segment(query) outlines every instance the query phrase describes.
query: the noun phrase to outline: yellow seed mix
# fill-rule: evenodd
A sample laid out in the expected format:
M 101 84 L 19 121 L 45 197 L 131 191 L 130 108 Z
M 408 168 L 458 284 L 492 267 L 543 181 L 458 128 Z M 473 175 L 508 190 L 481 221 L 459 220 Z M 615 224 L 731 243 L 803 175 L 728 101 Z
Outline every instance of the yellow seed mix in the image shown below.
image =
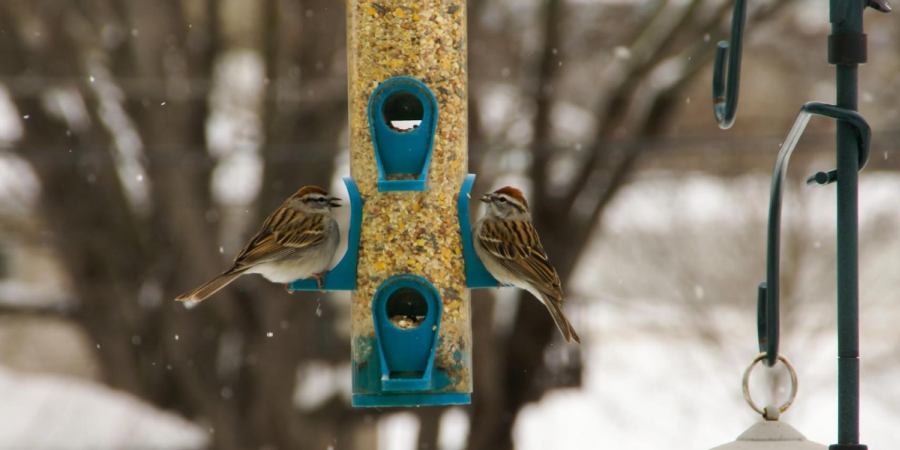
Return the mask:
M 417 328 L 421 322 L 416 318 L 397 315 L 389 318 L 390 321 L 396 326 L 401 329 L 408 330 Z
M 467 84 L 465 0 L 347 0 L 351 173 L 365 201 L 358 265 L 357 290 L 353 295 L 352 311 L 354 335 L 374 337 L 371 303 L 377 288 L 389 277 L 404 273 L 412 273 L 427 278 L 441 294 L 443 308 L 435 367 L 460 380 L 446 391 L 471 392 L 471 380 L 467 361 L 454 360 L 454 353 L 471 356 L 471 326 L 469 292 L 466 287 L 456 204 L 456 199 L 467 170 Z M 438 102 L 439 115 L 430 166 L 427 192 L 379 192 L 377 188 L 377 168 L 367 115 L 368 102 L 377 85 L 395 76 L 408 76 L 423 82 L 431 89 Z M 353 348 L 356 361 L 364 360 L 372 348 Z

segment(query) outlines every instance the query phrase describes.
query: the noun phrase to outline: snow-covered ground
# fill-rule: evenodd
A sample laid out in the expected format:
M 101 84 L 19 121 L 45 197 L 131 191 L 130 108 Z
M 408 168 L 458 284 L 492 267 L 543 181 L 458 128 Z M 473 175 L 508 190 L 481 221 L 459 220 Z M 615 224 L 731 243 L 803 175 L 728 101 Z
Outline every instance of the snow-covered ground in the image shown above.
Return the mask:
M 532 450 L 553 448 L 590 449 L 624 447 L 638 449 L 704 450 L 729 442 L 760 419 L 742 399 L 740 383 L 743 371 L 755 355 L 752 316 L 743 317 L 749 325 L 735 328 L 745 337 L 744 351 L 734 351 L 727 360 L 695 339 L 675 339 L 624 331 L 625 337 L 615 337 L 625 328 L 636 324 L 620 311 L 603 307 L 596 312 L 604 317 L 600 324 L 604 328 L 585 349 L 586 372 L 582 389 L 556 391 L 521 412 L 515 427 L 515 440 L 518 450 Z M 798 399 L 782 418 L 811 440 L 827 445 L 835 443 L 837 414 L 835 346 L 832 339 L 825 339 L 808 353 L 785 350 L 797 369 L 799 381 Z M 892 375 L 880 380 L 863 372 L 861 426 L 861 441 L 873 448 L 895 448 L 900 441 L 900 411 L 896 407 L 899 398 L 896 385 L 886 380 L 899 376 L 898 363 L 893 361 Z M 765 403 L 765 383 L 752 384 L 757 403 Z M 785 386 L 780 386 L 778 400 L 786 398 Z M 757 365 L 756 372 L 767 371 Z
M 70 378 L 40 375 L 21 375 L 0 367 L 0 449 L 19 450 L 133 449 L 186 450 L 204 448 L 208 442 L 208 434 L 198 426 L 170 413 L 162 412 L 129 395 L 113 391 L 98 384 Z
M 581 265 L 573 287 L 580 301 L 575 324 L 589 329 L 584 347 L 585 376 L 583 389 L 557 391 L 522 411 L 515 426 L 515 441 L 519 450 L 555 448 L 584 449 L 625 447 L 637 449 L 703 450 L 731 441 L 759 418 L 742 399 L 741 375 L 757 353 L 755 321 L 756 284 L 765 278 L 765 225 L 769 177 L 753 176 L 730 180 L 701 175 L 675 179 L 662 174 L 648 174 L 622 191 L 609 208 L 603 228 Z M 794 181 L 785 196 L 783 227 L 782 353 L 791 360 L 799 375 L 798 399 L 782 418 L 814 441 L 827 445 L 835 443 L 837 418 L 834 244 L 835 188 L 807 188 Z M 862 357 L 861 442 L 873 448 L 896 448 L 900 441 L 900 364 L 897 327 L 900 315 L 900 175 L 871 173 L 861 177 L 860 198 L 861 353 Z M 750 386 L 758 403 L 770 402 L 771 378 L 756 376 Z M 787 383 L 780 383 L 775 390 L 778 403 L 786 397 Z M 769 371 L 757 366 L 755 376 Z M 784 375 L 778 365 L 771 372 Z

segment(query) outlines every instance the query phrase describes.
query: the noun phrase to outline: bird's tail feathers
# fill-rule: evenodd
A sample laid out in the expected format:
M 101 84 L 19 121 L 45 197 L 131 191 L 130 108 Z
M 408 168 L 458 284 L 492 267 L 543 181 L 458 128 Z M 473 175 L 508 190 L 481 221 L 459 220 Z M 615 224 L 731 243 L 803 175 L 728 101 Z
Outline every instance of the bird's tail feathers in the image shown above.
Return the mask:
M 176 297 L 176 301 L 189 302 L 192 304 L 202 301 L 214 294 L 232 282 L 244 273 L 244 269 L 238 270 L 233 268 L 228 270 L 219 276 L 199 287 Z
M 561 331 L 567 342 L 570 342 L 574 339 L 577 343 L 581 343 L 580 337 L 576 332 L 562 309 L 562 302 L 543 293 L 542 298 L 543 302 L 547 307 L 550 314 L 560 331 Z

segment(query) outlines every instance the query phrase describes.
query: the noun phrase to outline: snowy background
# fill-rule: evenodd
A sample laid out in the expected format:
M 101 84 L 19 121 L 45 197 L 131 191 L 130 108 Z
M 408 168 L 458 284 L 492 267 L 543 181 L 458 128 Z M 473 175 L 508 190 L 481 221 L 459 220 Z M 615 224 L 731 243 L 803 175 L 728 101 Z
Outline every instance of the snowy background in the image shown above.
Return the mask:
M 473 406 L 398 410 L 351 410 L 348 294 L 287 293 L 247 276 L 202 307 L 187 312 L 169 299 L 221 269 L 270 210 L 301 184 L 318 183 L 343 196 L 340 177 L 348 174 L 344 4 L 330 0 L 208 0 L 35 2 L 4 0 L 0 3 L 0 449 L 313 449 L 472 450 L 571 448 L 707 449 L 732 440 L 758 419 L 741 397 L 741 375 L 756 355 L 755 288 L 765 277 L 765 228 L 771 172 L 776 153 L 802 102 L 834 100 L 833 70 L 825 62 L 828 10 L 817 0 L 750 2 L 739 117 L 732 131 L 719 131 L 710 112 L 711 55 L 717 41 L 727 35 L 730 3 L 716 0 L 500 0 L 469 3 L 470 171 L 479 174 L 479 192 L 511 183 L 523 187 L 537 211 L 536 222 L 570 296 L 566 309 L 584 345 L 565 345 L 537 301 L 507 289 L 473 294 L 475 338 Z M 870 62 L 860 69 L 860 108 L 874 129 L 872 157 L 860 180 L 860 252 L 862 389 L 861 442 L 874 448 L 895 448 L 900 441 L 900 332 L 900 106 L 900 28 L 894 16 L 866 12 Z M 799 372 L 799 396 L 783 418 L 813 441 L 832 445 L 836 437 L 835 187 L 808 188 L 804 177 L 833 167 L 833 123 L 814 118 L 791 163 L 783 217 L 781 350 Z M 757 367 L 751 385 L 757 403 L 781 402 L 790 388 L 783 368 Z

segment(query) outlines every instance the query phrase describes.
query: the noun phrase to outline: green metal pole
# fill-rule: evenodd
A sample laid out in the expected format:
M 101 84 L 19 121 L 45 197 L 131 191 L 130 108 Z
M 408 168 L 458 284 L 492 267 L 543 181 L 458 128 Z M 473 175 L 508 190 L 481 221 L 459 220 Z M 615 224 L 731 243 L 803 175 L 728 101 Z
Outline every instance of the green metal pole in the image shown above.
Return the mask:
M 866 449 L 865 445 L 859 445 L 859 332 L 858 295 L 858 145 L 854 130 L 849 123 L 838 121 L 837 126 L 837 264 L 838 376 L 838 444 L 831 446 L 832 450 Z M 832 36 L 846 37 L 843 42 L 862 39 L 862 56 L 836 62 L 837 106 L 856 111 L 858 107 L 857 97 L 858 87 L 858 62 L 865 62 L 865 38 L 863 34 L 863 13 L 868 4 L 867 0 L 830 0 L 831 6 Z

